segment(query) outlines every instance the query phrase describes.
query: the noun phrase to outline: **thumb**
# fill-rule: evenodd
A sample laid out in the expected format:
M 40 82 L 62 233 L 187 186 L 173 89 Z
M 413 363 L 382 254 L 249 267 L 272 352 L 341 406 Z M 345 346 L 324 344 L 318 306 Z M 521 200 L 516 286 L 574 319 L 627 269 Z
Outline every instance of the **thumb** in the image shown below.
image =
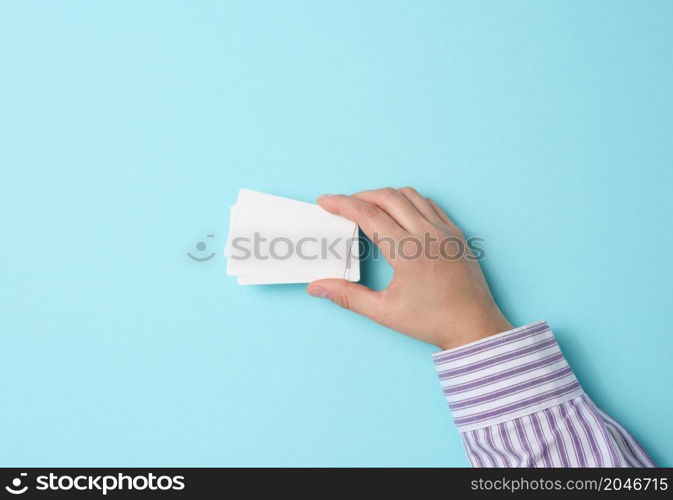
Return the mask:
M 311 282 L 308 286 L 307 290 L 310 295 L 321 298 L 326 298 L 334 302 L 343 308 L 348 309 L 377 321 L 381 318 L 383 312 L 380 293 L 372 290 L 362 285 L 341 279 L 322 279 Z

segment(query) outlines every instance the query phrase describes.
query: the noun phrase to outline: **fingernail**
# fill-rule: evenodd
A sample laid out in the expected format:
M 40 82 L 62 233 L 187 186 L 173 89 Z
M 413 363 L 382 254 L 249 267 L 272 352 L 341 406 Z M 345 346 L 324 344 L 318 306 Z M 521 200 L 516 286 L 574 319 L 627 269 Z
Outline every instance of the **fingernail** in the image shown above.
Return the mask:
M 308 293 L 313 296 L 315 297 L 328 299 L 330 298 L 329 293 L 327 290 L 319 287 L 312 287 L 308 289 Z
M 330 194 L 323 194 L 319 196 L 319 198 L 323 198 L 323 199 L 327 198 L 331 198 L 335 196 L 336 195 Z

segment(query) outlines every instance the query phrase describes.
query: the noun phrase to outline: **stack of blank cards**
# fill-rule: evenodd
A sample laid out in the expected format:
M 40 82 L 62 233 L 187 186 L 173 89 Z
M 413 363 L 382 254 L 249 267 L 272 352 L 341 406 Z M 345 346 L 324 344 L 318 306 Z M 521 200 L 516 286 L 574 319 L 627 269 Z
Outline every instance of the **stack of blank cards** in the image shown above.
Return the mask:
M 225 253 L 227 260 L 227 274 L 236 276 L 239 285 L 251 285 L 297 283 L 305 283 L 324 278 L 337 278 L 355 281 L 360 280 L 358 229 L 356 224 L 342 217 L 331 214 L 317 205 L 246 189 L 240 189 L 236 204 L 231 207 L 229 229 Z

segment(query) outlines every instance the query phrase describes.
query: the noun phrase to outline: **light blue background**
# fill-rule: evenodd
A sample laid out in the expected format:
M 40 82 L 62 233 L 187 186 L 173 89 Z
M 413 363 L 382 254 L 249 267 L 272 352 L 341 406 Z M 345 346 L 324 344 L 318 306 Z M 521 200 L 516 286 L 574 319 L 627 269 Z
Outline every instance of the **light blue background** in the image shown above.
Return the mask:
M 469 234 L 486 237 L 486 270 L 500 303 L 514 324 L 547 318 L 590 396 L 634 433 L 661 465 L 673 466 L 672 339 L 670 316 L 672 295 L 673 79 L 673 1 L 323 2 L 0 1 L 0 330 L 2 337 L 0 437 L 0 465 L 65 466 L 385 465 L 418 466 L 468 465 L 429 360 L 433 349 L 305 294 L 303 286 L 239 287 L 225 273 L 223 249 L 228 210 L 241 186 L 310 201 L 323 192 L 350 192 L 373 187 L 412 185 L 441 202 Z M 219 256 L 206 264 L 193 263 L 184 254 L 208 233 L 217 235 L 209 245 Z M 382 264 L 369 269 L 369 283 L 382 287 L 390 271 Z

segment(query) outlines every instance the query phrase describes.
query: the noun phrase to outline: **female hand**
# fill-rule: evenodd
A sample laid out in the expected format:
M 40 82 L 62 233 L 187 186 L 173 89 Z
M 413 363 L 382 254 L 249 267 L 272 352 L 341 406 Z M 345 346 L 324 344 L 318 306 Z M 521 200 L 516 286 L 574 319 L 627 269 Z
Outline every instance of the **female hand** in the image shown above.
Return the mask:
M 380 250 L 394 269 L 394 275 L 387 288 L 381 291 L 374 291 L 362 285 L 339 279 L 326 279 L 314 281 L 307 286 L 308 293 L 317 297 L 328 298 L 342 307 L 363 315 L 389 328 L 446 349 L 456 347 L 513 328 L 496 305 L 477 261 L 471 252 L 461 231 L 433 201 L 422 196 L 414 188 L 406 187 L 398 190 L 390 188 L 365 191 L 352 195 L 324 195 L 318 198 L 318 204 L 326 210 L 355 222 Z

